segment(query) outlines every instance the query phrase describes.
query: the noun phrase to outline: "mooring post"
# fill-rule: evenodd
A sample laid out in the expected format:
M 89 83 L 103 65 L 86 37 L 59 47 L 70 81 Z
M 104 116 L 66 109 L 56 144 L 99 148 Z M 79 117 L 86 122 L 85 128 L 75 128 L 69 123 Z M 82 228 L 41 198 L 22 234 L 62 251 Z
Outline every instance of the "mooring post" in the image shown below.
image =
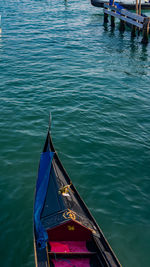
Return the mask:
M 123 32 L 125 31 L 125 21 L 121 20 L 120 19 L 120 24 L 119 29 L 122 33 Z
M 141 0 L 139 0 L 138 11 L 138 15 L 142 16 L 141 15 Z M 142 29 L 138 28 L 138 35 L 140 35 L 140 30 Z
M 108 23 L 108 14 L 105 13 L 105 8 L 104 11 L 104 24 L 107 23 Z
M 115 17 L 113 16 L 111 16 L 111 27 L 114 28 L 115 26 Z M 109 4 L 110 6 L 114 6 L 115 8 L 114 1 L 115 0 L 109 0 Z M 114 10 L 114 12 L 115 12 L 115 11 Z
M 136 0 L 136 14 L 138 14 L 138 0 Z
M 144 19 L 143 28 L 143 35 L 142 42 L 143 44 L 147 44 L 148 42 L 149 30 L 150 18 L 149 17 Z
M 141 15 L 141 0 L 139 0 L 139 5 L 138 14 Z
M 136 26 L 134 25 L 132 25 L 131 36 L 134 37 L 136 36 Z
M 111 16 L 111 27 L 114 28 L 115 26 L 115 17 L 113 16 Z

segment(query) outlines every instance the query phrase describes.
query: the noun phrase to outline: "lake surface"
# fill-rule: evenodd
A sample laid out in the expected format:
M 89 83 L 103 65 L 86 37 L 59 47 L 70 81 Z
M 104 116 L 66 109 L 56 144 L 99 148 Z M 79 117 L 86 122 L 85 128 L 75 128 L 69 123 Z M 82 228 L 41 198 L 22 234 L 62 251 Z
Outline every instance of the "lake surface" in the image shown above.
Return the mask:
M 70 177 L 100 226 L 122 265 L 128 267 L 150 267 L 150 118 L 150 43 L 146 46 L 141 46 L 141 36 L 132 40 L 129 30 L 121 35 L 118 30 L 118 23 L 114 31 L 103 26 L 103 11 L 92 6 L 88 0 L 79 1 L 75 0 L 66 1 L 60 0 L 0 0 L 0 12 L 2 16 L 0 42 L 0 178 L 0 267 L 14 267 L 18 266 L 29 267 L 34 266 L 33 238 L 33 209 L 34 193 L 39 160 L 46 136 L 50 110 L 52 114 L 52 136 L 55 147 Z

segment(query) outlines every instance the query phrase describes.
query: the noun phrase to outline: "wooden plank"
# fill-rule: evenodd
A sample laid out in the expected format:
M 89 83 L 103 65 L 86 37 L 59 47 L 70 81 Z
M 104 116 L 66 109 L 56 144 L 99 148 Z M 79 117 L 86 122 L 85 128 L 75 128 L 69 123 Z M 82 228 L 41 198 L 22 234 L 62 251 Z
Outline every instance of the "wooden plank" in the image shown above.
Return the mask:
M 114 6 L 111 6 L 107 4 L 104 4 L 104 7 L 117 12 L 121 13 L 121 14 L 126 16 L 130 18 L 132 18 L 141 22 L 145 21 L 144 20 L 144 17 L 137 14 L 135 14 L 126 10 L 127 9 L 120 9 Z
M 121 16 L 122 17 L 120 18 L 126 22 L 131 23 L 129 24 L 134 25 L 140 28 L 141 30 L 143 28 L 143 24 L 137 22 L 129 18 Z
M 79 256 L 80 254 L 80 256 L 84 255 L 91 256 L 89 255 L 94 255 L 97 253 L 95 252 L 89 252 L 91 251 L 83 252 L 65 252 L 67 253 L 63 252 L 54 252 L 48 251 L 48 254 L 51 255 L 65 255 L 70 256 L 74 255 Z
M 114 16 L 117 18 L 122 19 L 122 16 L 120 14 L 116 13 L 113 12 L 108 10 L 104 10 L 104 14 L 105 13 L 109 15 Z
M 119 14 L 108 10 L 104 10 L 104 14 L 105 13 L 109 15 L 113 16 L 122 20 L 131 24 L 132 25 L 134 25 L 142 29 L 143 28 L 143 24 L 137 22 L 129 18 L 123 16 Z
M 122 14 L 129 17 L 139 21 L 142 22 L 143 22 L 145 17 L 132 13 L 124 9 L 123 9 L 119 12 Z

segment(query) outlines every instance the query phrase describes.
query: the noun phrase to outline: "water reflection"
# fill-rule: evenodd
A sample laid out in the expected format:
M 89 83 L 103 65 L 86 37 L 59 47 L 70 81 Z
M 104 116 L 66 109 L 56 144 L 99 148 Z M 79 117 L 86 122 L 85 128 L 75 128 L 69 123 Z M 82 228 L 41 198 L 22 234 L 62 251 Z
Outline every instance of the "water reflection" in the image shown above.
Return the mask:
M 2 31 L 1 28 L 1 14 L 0 16 L 0 35 Z
M 147 46 L 143 45 L 142 46 L 141 52 L 142 52 L 140 57 L 142 61 L 148 61 L 148 50 Z
M 64 0 L 65 7 L 69 6 L 68 5 L 68 0 Z

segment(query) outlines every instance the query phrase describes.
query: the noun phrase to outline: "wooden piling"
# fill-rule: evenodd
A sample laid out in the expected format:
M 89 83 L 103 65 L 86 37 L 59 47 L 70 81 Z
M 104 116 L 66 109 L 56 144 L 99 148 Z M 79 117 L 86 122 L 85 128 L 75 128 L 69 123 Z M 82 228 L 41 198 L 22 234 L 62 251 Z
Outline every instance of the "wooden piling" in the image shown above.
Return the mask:
M 115 17 L 113 16 L 111 16 L 111 27 L 114 28 L 115 26 Z
M 132 25 L 131 35 L 132 37 L 136 37 L 136 26 L 134 25 Z
M 104 23 L 108 23 L 108 14 L 104 13 Z
M 121 20 L 120 19 L 120 24 L 119 29 L 122 33 L 123 32 L 125 31 L 125 21 Z
M 138 0 L 136 0 L 136 14 L 138 14 Z
M 139 5 L 138 14 L 141 15 L 141 0 L 139 0 Z
M 143 31 L 143 36 L 142 43 L 148 43 L 149 28 L 150 22 L 150 17 L 146 17 L 142 16 L 137 13 L 137 14 L 128 11 L 128 10 L 120 8 L 118 8 L 118 6 L 106 4 L 104 2 L 104 23 L 105 25 L 108 21 L 108 15 L 112 16 L 111 17 L 111 27 L 114 28 L 115 26 L 115 18 L 119 18 L 120 20 L 120 25 L 119 29 L 120 31 L 124 31 L 125 29 L 125 25 L 126 23 L 130 25 L 132 29 L 131 32 L 131 36 L 134 37 L 136 36 L 136 32 L 141 33 L 139 32 Z M 139 11 L 138 9 L 137 12 L 141 12 L 139 7 Z
M 148 43 L 149 31 L 150 18 L 146 18 L 144 19 L 143 28 L 143 35 L 142 42 L 143 44 L 147 44 Z
M 111 16 L 111 27 L 114 28 L 115 26 L 115 17 L 113 16 Z M 113 0 L 112 5 L 113 7 L 114 5 L 114 0 Z

